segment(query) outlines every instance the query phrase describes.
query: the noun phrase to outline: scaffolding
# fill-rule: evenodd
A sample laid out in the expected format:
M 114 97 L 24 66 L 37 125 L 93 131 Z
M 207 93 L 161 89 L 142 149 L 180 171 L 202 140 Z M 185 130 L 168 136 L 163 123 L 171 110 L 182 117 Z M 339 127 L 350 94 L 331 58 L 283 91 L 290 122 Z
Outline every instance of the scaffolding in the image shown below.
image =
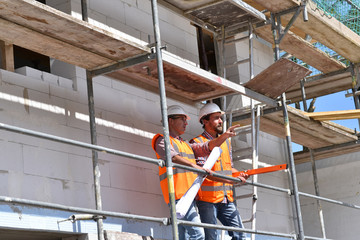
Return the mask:
M 172 177 L 172 167 L 182 168 L 202 173 L 206 173 L 195 169 L 172 163 L 169 150 L 170 145 L 166 109 L 166 95 L 187 102 L 195 102 L 212 99 L 232 94 L 241 94 L 259 102 L 260 104 L 251 103 L 251 113 L 232 115 L 229 121 L 244 124 L 252 123 L 252 139 L 254 168 L 258 154 L 256 134 L 261 130 L 286 139 L 287 152 L 290 169 L 291 189 L 285 189 L 257 183 L 256 179 L 248 185 L 253 185 L 255 195 L 257 187 L 285 193 L 291 198 L 295 208 L 297 234 L 268 232 L 256 230 L 254 217 L 252 230 L 207 224 L 198 224 L 198 226 L 256 234 L 283 237 L 294 239 L 326 239 L 320 200 L 360 210 L 360 206 L 321 197 L 318 190 L 314 154 L 324 152 L 324 156 L 332 156 L 349 151 L 357 151 L 358 139 L 354 132 L 329 122 L 323 123 L 310 119 L 300 111 L 287 106 L 287 100 L 306 100 L 305 94 L 312 86 L 316 89 L 306 96 L 316 96 L 349 87 L 348 79 L 358 79 L 358 71 L 353 68 L 348 68 L 342 63 L 323 53 L 290 30 L 294 26 L 316 38 L 318 34 L 306 28 L 307 25 L 297 19 L 298 15 L 303 11 L 304 19 L 323 27 L 320 17 L 313 7 L 312 2 L 302 1 L 300 5 L 288 0 L 282 0 L 280 4 L 272 5 L 271 1 L 249 1 L 254 7 L 242 1 L 204 1 L 198 6 L 188 6 L 182 1 L 159 1 L 164 5 L 187 17 L 197 25 L 212 31 L 222 44 L 218 50 L 218 54 L 224 51 L 225 39 L 247 30 L 251 36 L 253 25 L 255 33 L 275 45 L 275 63 L 262 73 L 253 78 L 251 52 L 248 60 L 236 62 L 238 64 L 249 62 L 250 72 L 250 81 L 243 86 L 226 80 L 225 67 L 224 56 L 219 56 L 220 70 L 218 76 L 193 66 L 162 50 L 158 18 L 157 1 L 151 0 L 155 41 L 153 47 L 145 46 L 122 36 L 115 37 L 105 31 L 87 23 L 87 8 L 86 1 L 82 0 L 83 22 L 39 3 L 28 0 L 0 1 L 1 28 L 8 31 L 0 31 L 0 39 L 87 69 L 87 83 L 91 139 L 91 144 L 81 142 L 16 127 L 1 123 L 0 129 L 85 148 L 92 151 L 94 183 L 95 188 L 96 210 L 71 207 L 61 205 L 0 196 L 0 202 L 28 205 L 96 215 L 156 222 L 166 225 L 171 224 L 172 228 L 173 238 L 177 240 L 177 224 L 194 225 L 193 223 L 176 219 L 174 196 L 170 196 L 170 219 L 103 211 L 100 190 L 100 176 L 97 152 L 100 151 L 167 167 L 168 179 Z M 166 161 L 139 156 L 97 145 L 93 89 L 92 78 L 99 75 L 106 75 L 156 92 L 160 89 L 161 108 L 167 157 Z M 313 167 L 316 196 L 298 191 L 295 171 L 295 162 L 301 161 L 292 154 L 291 144 L 293 141 L 310 148 L 309 152 Z M 305 236 L 303 227 L 299 196 L 317 199 L 323 238 Z M 355 64 L 360 61 L 356 53 L 360 45 L 359 37 L 345 30 L 347 34 L 342 34 L 337 28 L 329 33 L 341 39 L 340 43 L 324 42 L 334 49 L 339 49 L 339 44 L 350 43 L 348 48 L 337 52 Z M 322 76 L 306 78 L 305 83 L 301 81 L 309 74 L 308 70 L 286 59 L 280 59 L 280 48 L 298 57 L 311 62 L 315 67 L 323 72 Z M 29 22 L 13 13 L 21 8 L 30 18 L 41 14 L 48 22 L 55 23 L 45 28 L 40 21 Z M 346 83 L 336 88 L 329 87 L 320 93 L 312 83 L 323 81 Z M 178 77 L 186 74 L 191 85 L 197 84 L 202 91 L 193 92 L 177 81 Z M 294 81 L 289 85 L 283 84 L 278 88 L 271 88 L 271 80 L 283 75 L 283 83 L 290 79 Z M 230 9 L 235 9 L 232 14 L 244 16 L 241 21 L 232 22 L 228 20 L 234 16 L 225 14 Z M 98 240 L 103 239 L 102 218 L 97 218 Z M 260 5 L 271 12 L 270 18 L 265 18 L 256 8 Z M 29 42 L 17 37 L 19 33 L 33 37 L 34 41 Z M 107 38 L 107 44 L 92 45 L 101 38 Z M 214 173 L 214 176 L 235 181 L 239 180 Z M 321 139 L 316 136 L 320 132 L 326 132 L 328 136 Z M 69 37 L 65 43 L 58 40 L 64 37 L 61 33 Z M 302 128 L 304 121 L 311 126 L 307 129 Z M 227 18 L 208 18 L 217 14 Z M 325 27 L 320 34 L 326 34 L 329 29 Z M 11 65 L 8 58 L 3 66 Z M 177 75 L 165 74 L 176 70 Z M 269 77 L 274 71 L 281 74 Z M 114 52 L 109 53 L 108 47 L 113 47 Z M 254 122 L 261 117 L 261 125 Z M 82 56 L 88 61 L 81 61 L 78 56 Z M 302 161 L 308 161 L 309 156 L 305 156 Z M 261 84 L 269 88 L 263 91 Z M 85 35 L 74 34 L 77 30 Z M 329 24 L 337 23 L 333 18 Z M 61 52 L 64 48 L 68 50 L 65 54 Z M 300 82 L 300 88 L 293 85 Z M 67 24 L 73 27 L 64 29 Z M 357 86 L 350 82 L 351 88 Z M 289 17 L 289 12 L 295 14 Z M 281 27 L 286 22 L 286 28 Z

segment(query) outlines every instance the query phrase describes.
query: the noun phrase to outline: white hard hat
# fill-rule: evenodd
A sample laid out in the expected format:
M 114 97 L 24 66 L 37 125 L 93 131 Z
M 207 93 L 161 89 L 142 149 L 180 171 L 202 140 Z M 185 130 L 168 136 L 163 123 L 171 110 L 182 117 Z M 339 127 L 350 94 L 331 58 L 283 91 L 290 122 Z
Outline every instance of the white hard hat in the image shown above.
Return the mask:
M 187 115 L 182 107 L 177 105 L 171 105 L 173 106 L 169 106 L 167 110 L 168 117 L 172 115 L 183 115 L 187 117 L 187 120 L 190 120 L 190 117 Z
M 222 114 L 226 113 L 222 111 L 221 111 L 218 105 L 214 103 L 208 103 L 202 107 L 199 112 L 199 122 L 202 123 L 201 120 L 203 117 L 209 114 L 216 113 L 216 112 L 220 112 Z

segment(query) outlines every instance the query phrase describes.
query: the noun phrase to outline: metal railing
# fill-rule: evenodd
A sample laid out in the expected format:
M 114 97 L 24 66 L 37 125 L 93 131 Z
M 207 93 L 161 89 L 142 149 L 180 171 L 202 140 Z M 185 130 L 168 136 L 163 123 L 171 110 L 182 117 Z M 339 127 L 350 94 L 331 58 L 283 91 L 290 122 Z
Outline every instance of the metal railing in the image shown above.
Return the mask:
M 164 160 L 151 158 L 125 152 L 105 147 L 82 142 L 36 131 L 17 127 L 2 123 L 0 123 L 0 130 L 4 130 L 57 142 L 71 145 L 96 151 L 100 151 L 106 153 L 129 158 L 153 164 L 160 166 L 164 166 Z M 0 202 L 10 203 L 24 205 L 29 205 L 39 207 L 49 208 L 79 213 L 83 213 L 106 216 L 109 217 L 132 219 L 143 221 L 157 222 L 168 226 L 171 222 L 169 218 L 160 218 L 122 213 L 108 211 L 104 211 L 85 208 L 73 207 L 58 204 L 15 198 L 4 196 L 0 196 Z M 208 228 L 213 228 L 232 231 L 237 231 L 256 234 L 283 237 L 287 237 L 293 239 L 297 239 L 294 234 L 279 233 L 275 232 L 254 230 L 242 228 L 238 228 L 202 223 L 197 224 L 187 221 L 178 220 L 177 224 L 198 226 Z M 339 205 L 356 209 L 360 209 L 360 206 L 355 205 L 322 197 L 306 193 L 299 192 L 299 195 Z M 246 184 L 284 193 L 291 197 L 292 190 L 273 186 L 259 183 L 249 183 Z M 173 164 L 174 167 L 185 169 L 204 174 L 206 174 L 205 171 L 178 164 Z M 213 173 L 213 176 L 241 183 L 239 179 L 215 173 Z M 319 239 L 321 238 L 309 237 L 306 236 L 305 239 Z

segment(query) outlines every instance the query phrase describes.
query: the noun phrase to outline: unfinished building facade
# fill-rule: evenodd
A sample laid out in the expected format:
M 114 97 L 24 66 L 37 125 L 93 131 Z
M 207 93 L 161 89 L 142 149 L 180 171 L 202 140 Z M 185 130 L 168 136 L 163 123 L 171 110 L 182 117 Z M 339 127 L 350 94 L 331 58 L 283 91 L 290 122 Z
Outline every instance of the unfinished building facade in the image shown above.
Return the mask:
M 249 184 L 236 188 L 237 206 L 242 216 L 249 239 L 357 239 L 359 234 L 356 225 L 359 219 L 358 138 L 356 131 L 308 113 L 307 100 L 333 93 L 350 90 L 357 106 L 358 72 L 360 37 L 341 22 L 327 14 L 312 1 L 288 0 L 267 1 L 263 0 L 201 0 L 197 1 L 169 0 L 150 1 L 146 0 L 42 0 L 0 0 L 0 24 L 1 60 L 0 81 L 0 148 L 2 152 L 0 159 L 0 238 L 12 240 L 37 239 L 135 239 L 139 238 L 176 239 L 173 233 L 174 225 L 187 224 L 170 217 L 173 213 L 163 200 L 159 184 L 158 167 L 164 162 L 156 159 L 151 146 L 151 139 L 157 133 L 163 133 L 162 115 L 167 105 L 177 104 L 182 106 L 191 117 L 184 139 L 191 139 L 203 131 L 197 119 L 200 107 L 207 101 L 217 102 L 226 113 L 226 125 L 237 123 L 242 125 L 241 131 L 233 140 L 233 158 L 236 169 L 243 170 L 288 163 L 289 170 L 260 175 L 249 180 Z M 348 65 L 313 46 L 316 40 L 352 63 Z M 290 55 L 320 71 L 312 77 L 309 69 L 288 59 Z M 303 151 L 293 154 L 292 142 L 305 147 Z M 304 102 L 304 112 L 286 104 Z M 228 239 L 226 229 L 219 226 L 223 239 Z M 348 118 L 356 118 L 358 113 L 355 109 Z

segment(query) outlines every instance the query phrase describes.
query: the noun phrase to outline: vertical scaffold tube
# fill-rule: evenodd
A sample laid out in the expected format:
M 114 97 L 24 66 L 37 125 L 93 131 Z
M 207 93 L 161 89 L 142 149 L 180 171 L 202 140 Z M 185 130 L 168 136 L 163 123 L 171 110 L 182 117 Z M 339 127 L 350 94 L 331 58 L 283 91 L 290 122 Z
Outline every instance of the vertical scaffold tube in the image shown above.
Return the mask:
M 91 140 L 91 144 L 96 145 L 97 143 L 96 128 L 95 115 L 94 100 L 93 87 L 93 83 L 91 74 L 87 70 L 87 88 L 88 96 L 89 118 L 90 126 Z M 98 152 L 94 150 L 92 150 L 93 169 L 94 185 L 96 208 L 98 210 L 102 210 L 101 192 L 100 187 L 100 168 L 98 162 Z M 98 239 L 99 240 L 103 240 L 103 223 L 102 219 L 97 219 Z
M 281 98 L 281 103 L 283 111 L 283 116 L 285 132 L 288 157 L 290 174 L 292 186 L 292 194 L 294 198 L 295 209 L 297 217 L 298 237 L 299 240 L 305 240 L 303 225 L 301 210 L 300 205 L 299 194 L 296 175 L 295 166 L 292 150 L 292 145 L 290 127 L 287 107 L 286 102 L 286 97 L 285 93 L 282 93 Z M 275 55 L 275 61 L 278 61 L 280 58 L 280 52 L 279 43 L 280 45 L 278 34 L 280 31 L 281 26 L 280 17 L 277 18 L 277 22 L 275 19 L 275 15 L 271 13 L 272 29 L 273 35 L 274 37 L 275 47 L 274 51 Z
M 258 137 L 259 111 L 259 107 L 256 112 L 255 110 L 254 99 L 251 99 L 251 130 L 252 152 L 252 168 L 257 170 L 258 166 Z M 258 189 L 256 186 L 252 186 L 253 190 L 252 208 L 251 227 L 252 230 L 256 230 L 256 219 L 257 201 Z M 252 176 L 252 180 L 253 184 L 258 182 L 258 177 L 256 174 Z M 255 234 L 251 234 L 251 240 L 255 240 L 256 236 Z
M 314 156 L 314 151 L 311 149 L 309 149 L 310 153 L 310 157 L 312 166 L 313 177 L 314 183 L 315 192 L 316 196 L 320 196 L 319 187 L 318 183 L 317 172 Z M 326 239 L 326 234 L 324 220 L 323 216 L 322 207 L 320 200 L 317 199 L 317 205 L 320 222 L 321 230 L 323 238 Z
M 352 89 L 354 104 L 356 109 L 360 109 L 360 107 L 359 96 L 354 93 L 356 93 L 358 89 L 358 85 L 360 85 L 357 83 L 359 76 L 359 66 L 356 64 L 351 63 L 350 65 L 351 69 L 352 81 Z M 358 120 L 359 130 L 360 128 L 360 119 L 358 119 Z
M 254 76 L 254 72 L 253 49 L 253 27 L 251 21 L 249 21 L 249 65 L 250 81 Z
M 97 144 L 96 129 L 95 114 L 94 101 L 93 84 L 92 77 L 89 71 L 86 71 L 87 81 L 88 104 L 89 110 L 90 134 L 91 132 L 91 143 L 95 145 Z M 100 169 L 98 163 L 98 151 L 92 150 L 93 171 L 95 196 L 96 208 L 98 210 L 102 210 L 102 205 L 100 185 Z M 82 20 L 88 22 L 87 0 L 81 0 Z M 104 237 L 103 232 L 103 219 L 96 219 L 97 224 L 98 240 L 103 240 Z
M 173 240 L 178 240 L 178 230 L 176 212 L 174 186 L 173 171 L 171 158 L 170 151 L 170 144 L 168 123 L 167 114 L 167 107 L 165 89 L 164 75 L 163 68 L 163 64 L 161 50 L 161 41 L 160 34 L 158 13 L 157 2 L 156 0 L 151 0 L 152 11 L 152 15 L 154 30 L 155 41 L 156 45 L 155 46 L 157 65 L 159 85 L 160 96 L 163 127 L 165 145 L 166 161 L 166 169 L 168 185 L 169 196 L 170 204 L 170 212 L 172 228 L 173 236 Z

